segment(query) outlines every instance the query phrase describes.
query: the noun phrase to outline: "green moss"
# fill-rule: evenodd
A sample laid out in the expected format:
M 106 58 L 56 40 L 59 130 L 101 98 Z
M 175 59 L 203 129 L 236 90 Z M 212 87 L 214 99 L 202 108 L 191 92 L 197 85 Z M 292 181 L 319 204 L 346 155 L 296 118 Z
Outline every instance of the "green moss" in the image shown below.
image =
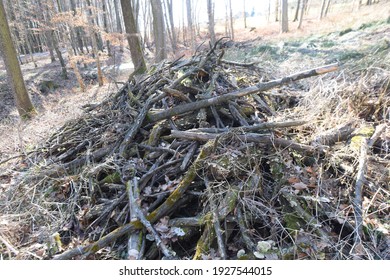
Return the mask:
M 294 213 L 287 213 L 283 216 L 283 220 L 285 224 L 285 227 L 291 232 L 298 231 L 304 226 L 304 222 L 299 216 Z
M 339 36 L 342 36 L 348 33 L 354 31 L 350 28 L 347 28 L 347 29 L 340 31 Z
M 342 53 L 338 56 L 338 60 L 342 61 L 346 60 L 359 59 L 363 58 L 365 55 L 366 54 L 356 51 L 351 51 Z
M 54 81 L 50 80 L 45 80 L 40 83 L 39 90 L 43 93 L 47 93 L 58 88 L 59 86 Z
M 376 25 L 379 23 L 376 21 L 375 21 L 368 23 L 364 23 L 361 25 L 360 26 L 358 29 L 361 30 L 363 30 Z
M 121 183 L 121 178 L 119 173 L 118 172 L 114 172 L 114 173 L 108 175 L 98 183 L 104 184 L 108 184 L 112 183 L 116 184 Z
M 362 141 L 366 139 L 371 137 L 375 131 L 375 128 L 371 126 L 365 126 L 356 131 L 355 136 L 354 135 L 351 139 L 350 148 L 355 151 L 360 151 L 360 149 Z
M 321 42 L 321 47 L 325 48 L 329 48 L 335 46 L 336 44 L 334 41 L 330 40 L 325 40 Z

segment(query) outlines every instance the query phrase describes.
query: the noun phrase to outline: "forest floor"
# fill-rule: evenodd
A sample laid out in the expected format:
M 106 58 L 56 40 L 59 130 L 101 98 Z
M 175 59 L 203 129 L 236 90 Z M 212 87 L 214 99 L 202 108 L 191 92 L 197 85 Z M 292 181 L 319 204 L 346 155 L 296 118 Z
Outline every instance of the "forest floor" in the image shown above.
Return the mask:
M 31 61 L 21 66 L 28 90 L 39 113 L 34 119 L 26 122 L 20 122 L 14 103 L 13 98 L 7 86 L 5 67 L 0 61 L 0 97 L 2 101 L 0 105 L 0 135 L 7 135 L 0 138 L 0 162 L 16 153 L 23 153 L 29 150 L 68 121 L 82 114 L 84 105 L 97 103 L 118 90 L 121 82 L 126 82 L 128 76 L 132 70 L 129 50 L 125 48 L 123 54 L 117 47 L 114 55 L 102 64 L 109 68 L 106 72 L 105 83 L 104 87 L 98 87 L 96 79 L 87 79 L 87 92 L 81 92 L 74 73 L 69 68 L 70 80 L 61 80 L 61 69 L 58 61 L 51 63 L 48 53 L 36 54 L 37 67 L 36 68 L 27 55 L 24 59 Z M 284 34 L 279 34 L 279 23 L 275 22 L 266 23 L 258 18 L 247 18 L 247 28 L 243 28 L 243 19 L 236 21 L 235 42 L 251 42 L 249 56 L 243 58 L 243 51 L 238 51 L 236 55 L 238 59 L 251 59 L 251 56 L 257 56 L 267 52 L 268 48 L 277 50 L 282 44 L 295 41 L 295 48 L 288 49 L 278 60 L 279 66 L 287 73 L 297 69 L 302 69 L 303 63 L 302 61 L 292 63 L 287 57 L 295 57 L 299 46 L 309 45 L 316 38 L 321 38 L 323 46 L 328 44 L 328 48 L 324 51 L 329 53 L 328 58 L 338 59 L 339 52 L 334 54 L 334 50 L 343 48 L 359 50 L 364 47 L 365 41 L 380 39 L 382 30 L 374 29 L 364 30 L 364 24 L 370 25 L 387 19 L 390 14 L 390 3 L 363 7 L 360 11 L 350 14 L 350 7 L 345 7 L 343 12 L 331 14 L 320 22 L 314 15 L 303 21 L 302 29 L 296 30 L 297 23 L 290 23 L 291 32 Z M 182 56 L 191 56 L 192 51 L 182 44 L 180 49 L 170 59 L 175 59 Z M 43 93 L 41 91 L 41 85 L 46 81 L 52 81 L 56 88 Z M 314 55 L 310 56 L 311 65 L 324 63 L 324 57 Z M 354 31 L 348 36 L 338 38 L 338 32 L 350 29 Z M 223 36 L 224 26 L 220 24 L 216 26 L 216 36 Z M 92 68 L 81 68 L 81 72 L 88 76 Z M 205 36 L 198 37 L 199 43 L 205 42 Z M 258 52 L 251 46 L 259 46 Z M 260 27 L 257 22 L 261 22 Z M 385 35 L 382 39 L 386 39 Z
M 336 62 L 342 63 L 343 67 L 335 80 L 318 79 L 314 82 L 308 81 L 298 85 L 304 89 L 312 89 L 314 93 L 322 92 L 304 99 L 305 109 L 316 118 L 320 113 L 329 118 L 328 122 L 320 126 L 312 134 L 319 134 L 332 128 L 342 125 L 358 116 L 368 122 L 376 122 L 379 118 L 388 120 L 390 112 L 382 109 L 378 112 L 372 102 L 377 102 L 369 98 L 372 94 L 380 95 L 382 90 L 386 96 L 384 100 L 389 100 L 388 91 L 388 79 L 390 68 L 389 54 L 390 44 L 390 3 L 386 3 L 381 6 L 364 7 L 354 14 L 344 13 L 329 16 L 321 21 L 314 18 L 304 22 L 302 30 L 295 30 L 295 23 L 290 25 L 291 33 L 279 34 L 277 22 L 253 29 L 254 19 L 248 18 L 248 28 L 236 28 L 234 41 L 225 50 L 225 59 L 240 62 L 256 62 L 271 79 L 280 78 L 293 73 Z M 104 87 L 99 87 L 95 79 L 90 79 L 86 93 L 79 90 L 75 76 L 70 73 L 70 80 L 64 80 L 60 78 L 61 69 L 58 62 L 51 62 L 48 56 L 37 56 L 37 68 L 31 62 L 21 65 L 28 89 L 39 114 L 34 119 L 24 122 L 20 122 L 10 93 L 7 87 L 5 70 L 0 66 L 0 145 L 0 163 L 16 155 L 14 159 L 0 165 L 0 209 L 5 212 L 0 217 L 1 241 L 0 239 L 1 256 L 11 255 L 12 247 L 22 251 L 25 246 L 31 252 L 31 242 L 19 236 L 22 231 L 29 235 L 25 220 L 18 225 L 17 217 L 20 213 L 13 215 L 3 199 L 9 196 L 7 188 L 17 179 L 12 176 L 14 171 L 23 169 L 24 162 L 19 161 L 17 156 L 28 154 L 66 123 L 83 115 L 85 105 L 96 104 L 115 94 L 126 80 L 131 70 L 129 51 L 122 53 L 117 50 L 115 58 L 110 58 L 105 62 L 106 66 L 126 65 L 120 70 L 106 70 Z M 332 103 L 341 91 L 351 94 L 350 98 L 344 99 L 340 97 L 339 109 L 327 112 L 325 106 L 336 106 Z M 383 234 L 389 235 L 390 226 L 380 219 L 376 220 L 372 219 L 373 225 L 378 226 Z M 280 97 L 280 103 L 296 103 L 295 93 L 285 89 L 291 98 Z M 22 253 L 19 258 L 38 258 L 47 256 L 37 250 L 32 257 Z M 189 56 L 191 52 L 183 47 L 173 58 L 183 55 Z M 42 90 L 42 85 L 46 80 L 54 83 L 53 88 Z M 361 69 L 372 69 L 372 74 L 361 77 Z M 388 204 L 380 207 L 379 212 L 385 212 L 388 218 Z M 271 93 L 276 96 L 286 92 L 275 88 Z M 43 230 L 46 226 L 44 220 L 42 225 L 35 224 Z M 84 69 L 87 78 L 92 69 Z M 302 142 L 308 136 L 302 131 Z M 3 247 L 4 239 L 10 246 Z M 388 129 L 384 138 L 390 137 Z M 295 113 L 292 109 L 285 114 Z M 340 86 L 340 78 L 344 82 Z

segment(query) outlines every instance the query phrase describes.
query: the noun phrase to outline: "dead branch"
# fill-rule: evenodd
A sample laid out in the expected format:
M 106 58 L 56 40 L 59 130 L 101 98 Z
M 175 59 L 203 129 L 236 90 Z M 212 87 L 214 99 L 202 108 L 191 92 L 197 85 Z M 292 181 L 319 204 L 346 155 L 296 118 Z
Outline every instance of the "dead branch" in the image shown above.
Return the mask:
M 151 122 L 155 122 L 164 119 L 174 116 L 212 106 L 213 105 L 217 105 L 237 98 L 271 89 L 272 88 L 310 77 L 316 76 L 335 71 L 337 71 L 339 68 L 337 63 L 316 68 L 301 72 L 285 77 L 281 79 L 257 84 L 257 85 L 238 90 L 227 94 L 211 98 L 174 107 L 165 111 L 159 113 L 153 114 L 149 114 L 148 118 Z
M 363 137 L 360 148 L 359 164 L 356 178 L 355 191 L 355 197 L 353 201 L 354 210 L 355 216 L 355 225 L 354 240 L 354 244 L 353 249 L 357 250 L 360 255 L 362 253 L 360 252 L 362 244 L 363 227 L 362 206 L 362 189 L 365 182 L 365 174 L 367 159 L 368 146 L 368 142 L 367 138 Z

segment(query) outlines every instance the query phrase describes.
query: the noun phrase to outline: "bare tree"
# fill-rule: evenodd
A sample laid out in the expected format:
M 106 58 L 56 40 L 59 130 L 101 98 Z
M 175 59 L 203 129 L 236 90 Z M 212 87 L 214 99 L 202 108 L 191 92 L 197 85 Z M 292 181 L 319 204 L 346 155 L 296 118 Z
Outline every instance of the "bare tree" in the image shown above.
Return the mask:
M 132 61 L 134 65 L 134 69 L 135 69 L 133 74 L 141 74 L 146 72 L 146 65 L 140 42 L 139 35 L 138 35 L 135 21 L 131 1 L 127 0 L 121 0 L 122 11 L 124 20 L 127 38 L 130 49 Z
M 283 33 L 288 32 L 288 5 L 287 0 L 281 0 L 281 12 L 282 10 L 281 17 L 281 32 Z
M 3 3 L 3 0 L 0 0 L 0 49 L 2 50 L 4 62 L 12 91 L 13 92 L 17 109 L 21 118 L 30 118 L 37 113 L 34 107 L 28 94 L 18 60 L 16 51 L 11 37 L 11 33 L 9 28 Z

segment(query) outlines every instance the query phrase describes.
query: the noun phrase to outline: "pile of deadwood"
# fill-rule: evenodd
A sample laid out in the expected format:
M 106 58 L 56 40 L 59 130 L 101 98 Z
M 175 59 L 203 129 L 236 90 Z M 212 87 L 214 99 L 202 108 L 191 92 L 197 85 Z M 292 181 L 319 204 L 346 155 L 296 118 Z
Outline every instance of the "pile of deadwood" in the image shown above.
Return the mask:
M 329 147 L 351 133 L 350 125 L 336 130 L 308 143 L 298 142 L 297 133 L 311 133 L 297 129 L 311 122 L 306 119 L 283 119 L 278 111 L 278 98 L 271 98 L 263 94 L 273 88 L 292 85 L 296 81 L 339 70 L 337 63 L 274 79 L 255 63 L 240 63 L 224 60 L 224 49 L 217 44 L 203 53 L 198 53 L 191 58 L 162 63 L 153 67 L 147 75 L 132 78 L 113 96 L 99 104 L 89 105 L 82 118 L 69 122 L 59 130 L 37 151 L 30 155 L 30 160 L 35 163 L 21 184 L 37 184 L 48 211 L 59 224 L 52 223 L 46 258 L 58 259 L 311 259 L 347 258 L 353 252 L 357 255 L 364 255 L 362 243 L 361 211 L 358 192 L 356 201 L 349 200 L 349 205 L 356 204 L 349 213 L 349 219 L 339 219 L 336 214 L 341 202 L 334 184 L 329 183 L 338 170 L 321 168 Z

